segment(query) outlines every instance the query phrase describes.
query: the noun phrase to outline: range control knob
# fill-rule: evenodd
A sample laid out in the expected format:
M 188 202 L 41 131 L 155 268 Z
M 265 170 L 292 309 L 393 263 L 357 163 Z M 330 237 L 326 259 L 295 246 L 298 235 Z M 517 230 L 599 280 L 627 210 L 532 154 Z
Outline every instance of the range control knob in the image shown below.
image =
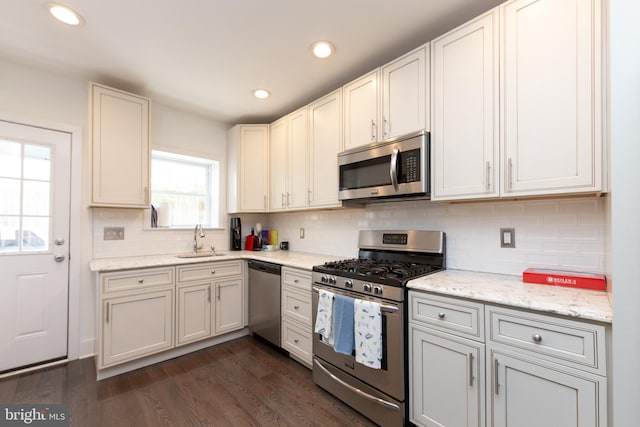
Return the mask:
M 321 282 L 324 283 L 328 283 L 328 276 L 324 275 L 322 276 L 321 277 Z
M 345 288 L 349 288 L 349 289 L 353 288 L 353 281 L 351 280 L 345 280 L 345 283 L 344 284 Z
M 382 287 L 380 286 L 375 286 L 374 285 L 373 290 L 376 295 L 382 295 L 383 291 Z
M 372 288 L 370 284 L 366 283 L 364 284 L 363 285 L 363 290 L 366 292 L 371 292 L 372 290 Z
M 334 284 L 334 286 L 337 282 L 335 277 L 334 276 L 330 276 L 328 280 L 329 282 L 329 284 Z

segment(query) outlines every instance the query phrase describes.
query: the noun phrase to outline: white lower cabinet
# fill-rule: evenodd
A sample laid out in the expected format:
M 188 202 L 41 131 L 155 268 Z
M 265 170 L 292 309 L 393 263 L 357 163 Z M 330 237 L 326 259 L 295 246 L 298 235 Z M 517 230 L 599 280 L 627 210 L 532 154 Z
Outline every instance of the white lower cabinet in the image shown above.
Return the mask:
M 206 282 L 193 285 L 183 285 L 177 287 L 177 302 L 176 306 L 177 328 L 177 340 L 176 345 L 181 345 L 211 336 L 212 326 L 212 315 L 211 294 L 212 282 Z
M 239 329 L 243 327 L 244 311 L 243 313 L 244 279 L 241 277 L 236 277 L 214 282 L 215 294 L 215 326 L 214 331 L 216 335 Z
M 101 341 L 101 348 L 98 366 L 103 368 L 170 349 L 174 346 L 174 310 L 173 289 L 151 290 L 136 294 L 131 294 L 110 298 L 103 299 L 102 304 L 103 317 Z
M 281 274 L 281 347 L 289 352 L 290 356 L 311 369 L 312 363 L 312 321 L 311 294 L 312 290 L 311 279 L 311 272 L 307 270 L 302 270 L 283 266 Z
M 409 334 L 410 358 L 410 420 L 417 425 L 446 427 L 467 426 L 517 427 L 551 426 L 607 427 L 608 421 L 607 346 L 610 325 L 479 303 L 410 290 Z

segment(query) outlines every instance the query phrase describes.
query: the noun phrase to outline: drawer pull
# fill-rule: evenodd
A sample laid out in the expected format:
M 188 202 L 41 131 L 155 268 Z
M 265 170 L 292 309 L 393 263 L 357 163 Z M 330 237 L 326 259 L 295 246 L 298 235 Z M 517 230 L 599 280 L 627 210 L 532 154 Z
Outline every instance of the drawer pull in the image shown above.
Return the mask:
M 294 283 L 297 283 L 295 284 L 299 283 L 299 279 L 294 279 Z
M 294 339 L 294 343 L 298 344 L 299 343 L 299 339 Z
M 212 272 L 211 273 L 212 275 L 216 273 L 216 270 L 214 269 L 210 271 Z
M 298 310 L 299 308 L 299 306 L 297 305 L 293 307 L 295 308 L 293 309 Z
M 542 336 L 539 334 L 534 334 L 532 337 L 533 341 L 537 343 L 540 343 L 542 340 Z
M 473 373 L 474 371 L 474 357 L 473 353 L 469 353 L 469 365 L 470 387 L 473 387 L 474 377 Z
M 110 304 L 108 301 L 106 304 L 106 323 L 109 323 L 109 314 Z
M 494 383 L 495 381 L 494 390 L 496 395 L 499 395 L 499 363 L 498 358 L 494 359 Z
M 444 319 L 445 317 L 445 313 L 443 312 L 439 312 L 438 314 L 438 318 L 440 319 Z
M 138 281 L 138 283 L 142 284 L 144 281 L 144 279 L 143 278 L 139 278 Z

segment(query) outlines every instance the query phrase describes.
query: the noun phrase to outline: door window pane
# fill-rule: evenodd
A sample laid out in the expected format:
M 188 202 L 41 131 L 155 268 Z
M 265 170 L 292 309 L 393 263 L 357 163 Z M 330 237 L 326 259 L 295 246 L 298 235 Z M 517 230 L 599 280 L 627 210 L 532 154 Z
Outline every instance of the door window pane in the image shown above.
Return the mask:
M 0 139 L 0 177 L 4 177 L 21 178 L 21 149 L 22 144 L 15 142 Z
M 35 145 L 25 145 L 24 150 L 24 174 L 23 178 L 26 179 L 50 181 L 51 155 L 51 151 L 50 147 Z
M 40 217 L 23 217 L 22 232 L 22 251 L 43 251 L 48 249 L 49 245 L 49 224 L 50 220 L 48 217 L 44 218 Z
M 20 248 L 18 236 L 20 228 L 20 216 L 0 216 L 0 252 L 17 252 Z
M 50 187 L 50 182 L 30 181 L 25 180 L 23 183 L 23 215 L 35 215 L 48 216 L 50 213 L 49 209 Z
M 20 189 L 21 181 L 18 179 L 4 178 L 0 178 L 0 215 L 20 215 Z

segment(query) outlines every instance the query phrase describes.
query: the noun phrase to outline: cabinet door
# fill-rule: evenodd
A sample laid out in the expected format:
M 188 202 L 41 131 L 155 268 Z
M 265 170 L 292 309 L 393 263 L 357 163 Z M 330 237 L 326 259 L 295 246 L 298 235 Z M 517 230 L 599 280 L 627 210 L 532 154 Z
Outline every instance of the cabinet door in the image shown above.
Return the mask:
M 344 146 L 345 150 L 360 146 L 369 144 L 377 141 L 378 135 L 377 129 L 378 119 L 378 90 L 379 70 L 377 69 L 364 76 L 344 86 L 343 90 L 344 102 Z
M 382 67 L 382 113 L 383 139 L 388 139 L 426 128 L 427 108 L 427 76 L 428 70 L 426 63 L 428 56 L 429 45 L 428 44 Z
M 419 425 L 432 427 L 441 426 L 485 426 L 484 403 L 484 345 L 450 335 L 439 335 L 411 325 L 410 330 L 410 417 L 411 421 Z
M 269 149 L 268 140 L 268 125 L 261 125 L 257 126 L 240 126 L 239 171 L 239 190 L 240 207 L 241 211 L 249 211 L 253 212 L 264 211 L 268 209 L 267 203 L 269 179 L 268 170 Z
M 102 301 L 102 311 L 103 315 L 102 326 L 102 362 L 99 367 L 109 366 L 169 349 L 173 347 L 174 313 L 173 289 L 159 291 L 106 299 Z
M 308 111 L 309 117 L 309 174 L 309 206 L 320 207 L 339 206 L 338 193 L 338 177 L 337 154 L 342 151 L 341 106 L 341 89 L 339 89 L 309 105 Z
M 491 407 L 488 413 L 491 418 L 489 424 L 495 427 L 561 427 L 572 426 L 589 427 L 606 426 L 606 379 L 584 372 L 572 370 L 554 364 L 534 361 L 514 355 L 510 356 L 499 351 L 493 351 L 487 369 L 487 377 L 490 384 L 487 388 L 487 396 L 491 395 Z
M 222 281 L 215 281 L 214 286 L 216 295 L 215 300 L 215 335 L 243 328 L 243 293 L 244 281 L 241 277 Z
M 92 83 L 90 87 L 91 99 L 91 110 L 90 114 L 92 145 L 92 206 L 139 207 L 145 208 L 149 206 L 149 173 L 150 156 L 149 133 L 149 99 Z
M 212 282 L 188 286 L 181 286 L 177 288 L 177 301 L 176 310 L 177 334 L 176 345 L 180 345 L 184 344 L 211 336 L 211 306 L 211 296 Z
M 601 90 L 600 73 L 600 2 L 592 0 L 518 0 L 506 3 L 503 10 L 502 89 L 504 148 L 503 164 L 504 168 L 503 191 L 504 195 L 527 195 L 593 191 L 600 190 L 602 163 L 600 117 Z
M 431 144 L 433 162 L 432 175 L 432 199 L 436 200 L 499 197 L 498 71 L 498 9 L 491 12 L 460 27 L 432 42 L 432 121 Z
M 286 192 L 287 194 L 288 156 L 288 119 L 285 117 L 270 125 L 269 157 L 270 161 L 269 174 L 270 192 L 269 207 L 271 211 L 283 210 L 287 207 Z
M 287 116 L 289 123 L 288 172 L 288 181 L 286 199 L 287 207 L 291 209 L 296 208 L 304 208 L 307 203 L 307 141 L 307 109 L 304 107 Z

